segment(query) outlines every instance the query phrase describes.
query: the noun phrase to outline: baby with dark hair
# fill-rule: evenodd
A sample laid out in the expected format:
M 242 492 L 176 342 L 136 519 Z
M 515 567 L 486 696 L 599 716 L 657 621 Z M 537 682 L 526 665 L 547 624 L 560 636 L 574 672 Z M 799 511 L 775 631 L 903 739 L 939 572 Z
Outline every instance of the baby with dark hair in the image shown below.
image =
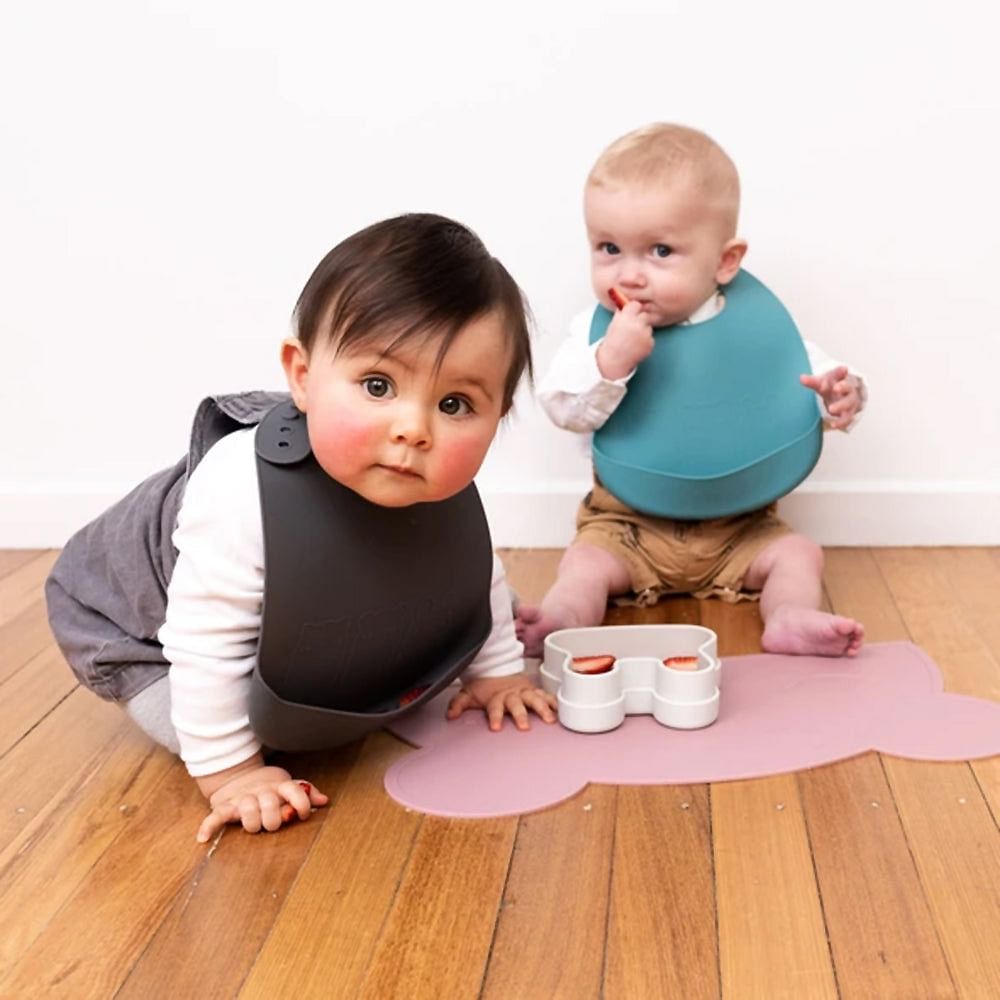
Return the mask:
M 348 741 L 433 697 L 458 676 L 463 684 L 447 708 L 452 719 L 471 707 L 486 711 L 491 729 L 500 729 L 505 713 L 525 730 L 529 711 L 554 722 L 553 700 L 526 677 L 502 566 L 491 550 L 485 517 L 472 483 L 531 358 L 526 305 L 517 284 L 470 230 L 441 216 L 414 213 L 378 223 L 347 238 L 320 261 L 295 306 L 296 335 L 283 341 L 280 357 L 291 395 L 255 392 L 209 398 L 196 414 L 188 455 L 172 468 L 156 474 L 69 540 L 46 586 L 52 631 L 81 683 L 123 707 L 148 734 L 181 756 L 212 807 L 197 834 L 205 842 L 231 821 L 250 831 L 273 830 L 328 800 L 319 789 L 264 761 L 265 749 L 312 749 Z

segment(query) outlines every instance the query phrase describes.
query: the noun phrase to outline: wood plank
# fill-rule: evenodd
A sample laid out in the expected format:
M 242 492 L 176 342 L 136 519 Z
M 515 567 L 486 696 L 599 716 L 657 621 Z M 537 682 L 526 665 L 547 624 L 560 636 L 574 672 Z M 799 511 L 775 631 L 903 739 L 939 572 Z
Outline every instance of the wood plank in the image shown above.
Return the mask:
M 1000 840 L 997 828 L 968 766 L 959 764 L 922 764 L 921 780 L 915 780 L 902 768 L 894 766 L 890 774 L 893 791 L 903 817 L 917 867 L 959 995 L 970 997 L 995 997 L 1000 986 Z
M 950 998 L 957 996 L 888 782 L 876 754 L 867 755 L 799 774 L 798 779 L 841 998 L 893 997 Z
M 11 572 L 0 578 L 0 625 L 5 624 L 18 616 L 30 606 L 40 600 L 43 585 L 59 553 L 53 550 L 44 550 L 41 554 L 19 566 Z
M 727 604 L 717 599 L 709 599 L 701 602 L 700 613 L 700 623 L 716 632 L 718 637 L 718 652 L 721 657 L 759 653 L 762 624 L 759 613 L 759 604 L 755 602 L 741 602 L 737 604 Z
M 980 548 L 946 548 L 934 550 L 934 564 L 954 602 L 961 607 L 965 621 L 972 627 L 990 650 L 994 660 L 1000 662 L 1000 616 L 997 605 L 997 598 L 1000 593 L 1000 558 L 995 558 L 1000 551 Z
M 878 755 L 870 754 L 798 774 L 798 779 L 841 997 L 896 996 L 952 997 L 956 995 L 893 796 Z M 903 627 L 889 593 L 867 550 L 853 549 L 826 556 L 833 564 L 833 592 L 838 594 L 844 580 L 853 580 L 859 606 L 864 607 L 868 631 Z M 833 604 L 833 610 L 851 615 L 852 611 Z
M 749 782 L 730 782 L 712 785 L 712 828 L 714 837 L 720 944 L 720 968 L 723 997 L 835 999 L 838 995 L 795 775 L 780 775 Z
M 860 620 L 865 626 L 865 642 L 883 642 L 910 639 L 904 622 L 879 567 L 875 554 L 878 550 L 867 548 L 831 548 L 825 550 L 824 586 L 832 608 L 838 613 Z
M 972 765 L 973 773 L 983 795 L 991 811 L 995 822 L 1000 826 L 1000 756 L 995 756 L 989 759 L 977 761 Z
M 618 805 L 604 997 L 626 999 L 644 997 L 716 998 L 720 996 L 709 786 L 700 786 L 624 787 L 619 790 Z
M 497 551 L 505 568 L 508 582 L 516 592 L 519 599 L 530 604 L 539 604 L 556 577 L 557 569 L 564 550 L 560 549 L 541 549 L 531 550 L 501 549 Z
M 724 997 L 835 997 L 836 983 L 796 775 L 781 775 L 752 781 L 714 783 L 711 789 L 712 832 L 714 841 L 721 984 Z M 701 623 L 717 631 L 721 656 L 759 652 L 761 628 L 758 604 L 745 602 L 733 606 L 712 599 L 703 603 Z
M 236 826 L 227 826 L 209 857 L 174 900 L 173 905 L 119 991 L 115 1000 L 156 996 L 167 982 L 172 997 L 212 997 L 235 996 L 258 954 L 302 866 L 330 814 L 331 805 L 317 810 L 307 822 L 293 822 L 274 834 L 249 835 Z M 273 760 L 294 775 L 309 780 L 330 797 L 332 808 L 359 752 L 356 744 L 324 755 L 276 756 Z M 287 983 L 271 996 L 287 995 Z M 190 830 L 192 840 L 198 823 L 196 819 Z
M 243 998 L 345 998 L 357 995 L 395 895 L 423 817 L 397 805 L 385 792 L 382 783 L 386 767 L 411 749 L 391 735 L 380 733 L 368 737 L 337 798 L 331 803 L 319 834 L 239 996 Z
M 617 788 L 607 786 L 590 786 L 577 796 L 557 806 L 520 819 L 509 878 L 503 896 L 490 962 L 481 996 L 486 1000 L 533 996 L 571 1000 L 598 996 L 601 990 L 616 809 Z
M 943 567 L 943 551 L 934 549 L 881 549 L 876 552 L 876 562 L 892 593 L 897 607 L 913 640 L 929 652 L 941 669 L 947 690 L 1000 701 L 1000 658 L 995 657 L 975 626 L 975 615 L 956 599 L 949 581 L 949 574 Z
M 123 726 L 112 736 L 106 755 L 82 776 L 80 785 L 67 784 L 52 809 L 36 817 L 18 840 L 15 851 L 5 852 L 5 862 L 0 868 L 0 969 L 10 968 L 39 936 L 51 919 L 88 876 L 92 867 L 119 835 L 126 835 L 138 811 L 158 808 L 148 800 L 175 760 L 168 752 L 156 748 L 134 728 Z
M 994 660 L 1000 662 L 1000 615 L 997 611 L 997 596 L 1000 592 L 1000 549 L 965 548 L 936 550 L 936 561 L 945 577 L 949 590 L 963 609 L 967 619 L 989 649 Z M 992 758 L 973 762 L 972 769 L 996 821 L 1000 824 L 1000 755 Z
M 604 625 L 688 624 L 699 624 L 701 619 L 701 602 L 694 598 L 685 596 L 671 596 L 663 599 L 654 605 L 646 607 L 612 604 L 608 609 L 603 622 Z
M 102 756 L 115 733 L 130 723 L 118 707 L 100 699 L 85 689 L 77 688 L 0 760 L 0 794 L 3 806 L 0 810 L 0 864 L 5 863 L 8 848 L 21 842 L 21 836 L 36 817 L 49 815 L 68 787 L 79 787 L 95 764 L 95 757 Z
M 39 600 L 33 603 L 12 619 L 0 626 L 0 684 L 22 667 L 30 659 L 54 643 L 49 627 L 44 602 Z
M 458 820 L 427 816 L 421 824 L 405 874 L 359 995 L 363 1000 L 383 1000 L 387 997 L 404 997 L 408 1000 L 473 997 L 478 995 L 484 975 L 497 914 L 510 861 L 517 824 L 517 819 Z
M 57 647 L 49 646 L 0 684 L 0 757 L 4 754 L 77 687 L 77 682 Z
M 90 874 L 0 984 L 0 995 L 21 997 L 34 996 L 78 998 L 114 996 L 177 897 L 199 867 L 210 862 L 210 854 L 194 843 L 194 832 L 203 813 L 203 798 L 182 764 L 178 760 L 159 784 L 154 808 L 139 811 L 130 824 L 127 836 L 118 837 L 92 869 Z
M 988 996 L 1000 981 L 1000 958 L 995 942 L 1000 939 L 1000 844 L 996 824 L 970 765 L 959 763 L 927 763 L 882 755 L 883 764 L 953 981 L 961 996 Z M 934 565 L 935 551 L 880 549 L 867 556 L 880 573 L 869 572 L 863 560 L 832 552 L 827 561 L 827 583 L 835 606 L 843 613 L 864 618 L 869 642 L 912 638 L 930 653 L 944 673 L 947 687 L 984 695 L 979 687 L 992 681 L 980 658 L 989 651 L 960 608 L 955 606 Z M 864 614 L 871 601 L 882 611 L 873 619 Z M 890 599 L 878 591 L 887 587 Z
M 986 995 L 1000 983 L 1000 901 L 1000 837 L 994 817 L 973 772 L 979 764 L 923 764 L 886 758 L 887 769 L 944 950 L 959 992 L 971 996 Z M 947 576 L 939 564 L 940 551 L 932 549 L 879 549 L 874 555 L 910 636 L 930 654 L 941 669 L 946 689 L 1000 700 L 1000 671 L 991 651 L 973 625 L 974 615 L 954 599 Z
M 0 578 L 6 576 L 14 570 L 27 563 L 37 558 L 48 550 L 42 549 L 9 549 L 0 551 Z

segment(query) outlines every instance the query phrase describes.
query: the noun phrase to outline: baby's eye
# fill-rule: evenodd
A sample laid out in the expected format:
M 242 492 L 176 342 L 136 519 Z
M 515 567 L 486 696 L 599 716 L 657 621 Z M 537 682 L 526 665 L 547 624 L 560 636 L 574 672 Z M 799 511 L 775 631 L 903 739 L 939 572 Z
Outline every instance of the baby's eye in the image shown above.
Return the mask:
M 619 246 L 611 242 L 603 242 L 598 245 L 598 250 L 610 255 L 617 255 L 621 252 Z
M 372 375 L 374 376 L 367 376 L 361 380 L 361 384 L 365 392 L 373 398 L 380 399 L 391 398 L 394 394 L 394 389 L 391 381 L 383 376 Z
M 673 251 L 671 247 L 665 244 L 660 243 L 654 245 L 652 249 L 655 256 L 662 258 L 670 256 Z
M 439 406 L 440 411 L 450 416 L 463 416 L 472 412 L 472 408 L 468 401 L 459 396 L 450 395 L 444 398 L 440 401 Z

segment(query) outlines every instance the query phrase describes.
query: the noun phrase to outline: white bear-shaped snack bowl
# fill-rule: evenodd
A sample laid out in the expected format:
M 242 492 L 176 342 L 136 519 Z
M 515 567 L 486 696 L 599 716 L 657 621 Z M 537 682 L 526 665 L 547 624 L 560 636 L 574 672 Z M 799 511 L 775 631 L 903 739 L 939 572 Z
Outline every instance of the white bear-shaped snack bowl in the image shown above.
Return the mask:
M 671 728 L 690 729 L 705 727 L 715 721 L 719 713 L 721 665 L 717 655 L 717 635 L 703 626 L 675 624 L 562 629 L 551 633 L 545 638 L 543 660 L 539 671 L 543 689 L 557 696 L 559 721 L 565 727 L 576 732 L 597 733 L 617 728 L 629 714 L 650 714 L 660 723 Z M 590 674 L 578 673 L 572 667 L 573 658 L 612 655 L 616 660 L 608 672 Z M 667 658 L 695 656 L 698 661 L 694 669 L 677 669 L 663 664 Z

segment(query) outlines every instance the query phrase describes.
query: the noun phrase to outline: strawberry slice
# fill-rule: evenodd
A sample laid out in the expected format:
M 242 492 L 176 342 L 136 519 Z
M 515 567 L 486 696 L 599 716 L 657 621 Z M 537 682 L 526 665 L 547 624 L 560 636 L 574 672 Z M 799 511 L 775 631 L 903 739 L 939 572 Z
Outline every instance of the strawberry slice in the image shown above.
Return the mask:
M 615 662 L 615 657 L 610 655 L 593 655 L 591 656 L 574 657 L 572 661 L 572 668 L 575 672 L 588 675 L 605 673 L 611 670 Z
M 428 690 L 428 685 L 419 686 L 404 694 L 398 699 L 398 706 L 401 708 L 412 703 Z
M 676 656 L 667 658 L 662 661 L 664 665 L 673 669 L 693 671 L 697 669 L 698 661 L 698 656 Z
M 627 305 L 630 300 L 615 287 L 611 287 L 608 291 L 608 294 L 612 301 L 618 309 L 623 309 Z

